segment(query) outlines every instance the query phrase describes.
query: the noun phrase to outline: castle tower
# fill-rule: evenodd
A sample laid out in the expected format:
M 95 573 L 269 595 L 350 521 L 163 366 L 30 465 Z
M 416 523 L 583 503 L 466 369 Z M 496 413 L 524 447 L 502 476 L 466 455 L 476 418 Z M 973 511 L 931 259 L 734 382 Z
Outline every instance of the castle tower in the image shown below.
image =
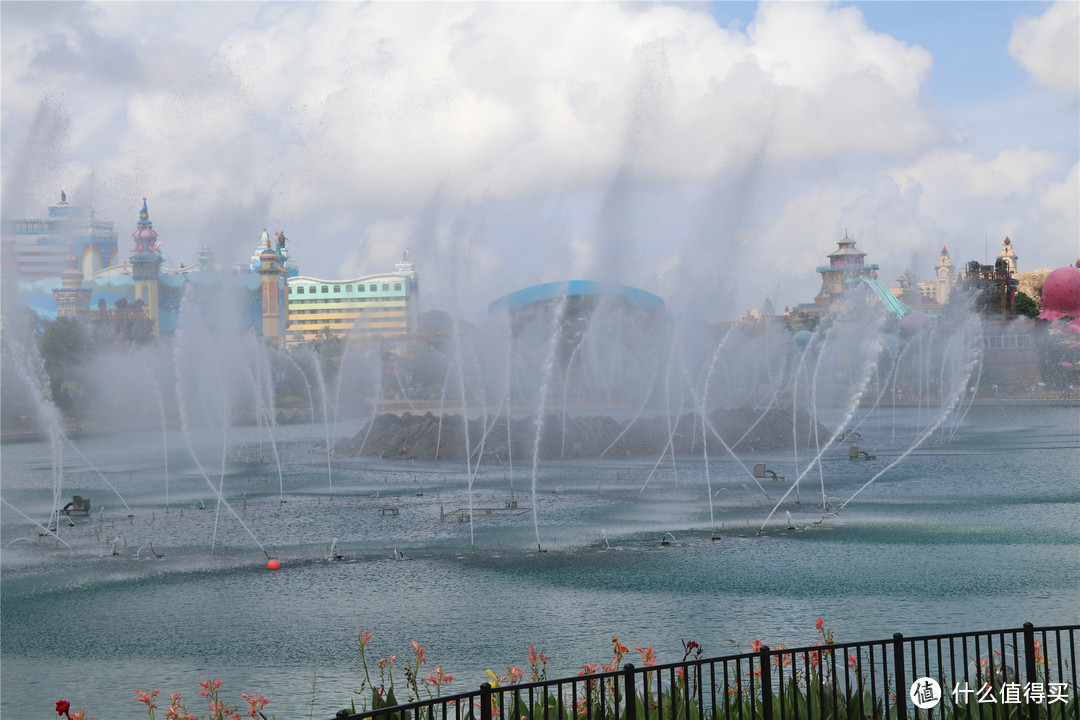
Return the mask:
M 1017 256 L 1015 252 L 1010 238 L 1007 235 L 1004 240 L 1003 245 L 998 257 L 1006 262 L 1010 274 L 1015 275 L 1017 272 Z
M 264 228 L 262 234 L 263 246 L 258 256 L 258 272 L 261 278 L 262 320 L 262 334 L 266 341 L 275 347 L 283 350 L 285 346 L 285 332 L 287 325 L 286 303 L 287 299 L 286 266 L 283 234 L 278 234 L 277 248 L 272 246 L 269 234 Z
M 943 246 L 940 256 L 936 264 L 935 269 L 934 293 L 935 301 L 940 305 L 948 304 L 951 291 L 956 281 L 956 273 L 947 248 Z
M 84 274 L 80 268 L 79 258 L 74 254 L 74 247 L 67 259 L 68 266 L 61 274 L 61 288 L 52 291 L 58 317 L 66 317 L 75 319 L 85 324 L 89 317 L 89 309 L 93 290 L 83 287 Z
M 161 243 L 156 240 L 158 236 L 149 218 L 145 197 L 136 230 L 132 235 L 135 245 L 129 259 L 132 277 L 135 285 L 135 300 L 142 301 L 148 317 L 153 322 L 153 334 L 156 338 L 160 333 L 159 294 L 159 286 L 160 270 L 163 260 L 161 252 Z
M 838 244 L 838 249 L 829 255 L 829 266 L 818 266 L 817 270 L 822 276 L 822 287 L 814 302 L 820 305 L 828 305 L 843 293 L 845 280 L 855 275 L 865 275 L 875 279 L 879 265 L 865 263 L 866 253 L 859 250 L 855 247 L 855 241 L 849 238 L 845 230 L 845 236 Z
M 204 245 L 198 252 L 199 269 L 203 271 L 212 271 L 217 269 L 215 256 L 213 251 L 208 245 Z

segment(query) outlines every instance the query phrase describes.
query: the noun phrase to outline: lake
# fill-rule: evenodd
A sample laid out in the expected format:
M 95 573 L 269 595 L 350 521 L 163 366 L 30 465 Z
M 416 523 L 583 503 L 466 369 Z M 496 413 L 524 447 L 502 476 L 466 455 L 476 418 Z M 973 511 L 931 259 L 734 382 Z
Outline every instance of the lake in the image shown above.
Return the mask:
M 975 403 L 961 420 L 949 420 L 913 451 L 910 445 L 927 419 L 919 408 L 880 408 L 861 418 L 859 447 L 877 458 L 850 461 L 847 443 L 831 447 L 764 522 L 815 454 L 814 447 L 728 457 L 702 457 L 626 458 L 540 463 L 534 480 L 529 460 L 479 465 L 471 484 L 465 463 L 340 461 L 328 473 L 323 426 L 277 427 L 272 446 L 266 430 L 239 427 L 223 438 L 194 437 L 158 430 L 77 438 L 65 447 L 62 501 L 75 494 L 91 497 L 92 511 L 58 527 L 59 538 L 38 536 L 53 506 L 52 459 L 44 441 L 3 445 L 0 590 L 2 686 L 0 713 L 6 718 L 48 717 L 59 698 L 100 718 L 137 716 L 134 688 L 180 693 L 193 711 L 203 709 L 197 682 L 221 677 L 224 697 L 241 703 L 240 693 L 265 693 L 278 717 L 330 717 L 349 702 L 364 676 L 356 646 L 359 631 L 375 632 L 368 659 L 396 654 L 402 664 L 416 639 L 426 648 L 427 673 L 437 665 L 456 676 L 448 691 L 478 688 L 486 668 L 526 667 L 529 644 L 550 655 L 548 677 L 576 674 L 583 663 L 609 661 L 612 635 L 629 647 L 652 645 L 663 662 L 682 658 L 681 640 L 696 640 L 710 657 L 747 649 L 752 640 L 798 645 L 815 640 L 814 620 L 821 616 L 841 640 L 872 640 L 891 636 L 1080 622 L 1080 411 L 1075 407 Z M 755 480 L 746 469 L 761 461 L 785 480 Z M 837 511 L 868 480 L 909 451 L 901 460 Z M 454 514 L 472 505 L 472 523 Z M 265 568 L 269 556 L 282 562 L 277 572 Z

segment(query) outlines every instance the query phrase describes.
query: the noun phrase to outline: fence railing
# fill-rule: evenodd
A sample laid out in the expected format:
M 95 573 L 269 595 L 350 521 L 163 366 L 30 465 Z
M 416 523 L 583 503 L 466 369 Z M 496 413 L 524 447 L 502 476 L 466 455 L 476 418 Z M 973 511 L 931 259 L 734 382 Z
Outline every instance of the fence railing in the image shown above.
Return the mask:
M 604 672 L 494 687 L 485 683 L 478 690 L 356 712 L 340 711 L 337 719 L 362 720 L 850 720 L 857 718 L 948 720 L 1080 720 L 1080 704 L 1077 697 L 1077 625 L 1037 627 L 1027 622 L 1022 628 L 904 638 L 899 632 L 892 639 L 866 642 L 819 644 L 796 648 L 756 647 L 753 652 L 707 659 L 689 657 L 680 662 L 636 668 L 631 664 Z

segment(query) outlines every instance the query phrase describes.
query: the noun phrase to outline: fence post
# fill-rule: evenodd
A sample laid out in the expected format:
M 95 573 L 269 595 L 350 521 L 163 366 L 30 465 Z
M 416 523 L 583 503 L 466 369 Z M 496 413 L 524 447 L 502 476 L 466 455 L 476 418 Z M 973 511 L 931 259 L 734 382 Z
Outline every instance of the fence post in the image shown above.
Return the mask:
M 636 700 L 634 682 L 634 673 L 635 667 L 631 662 L 624 665 L 624 690 L 625 720 L 636 720 Z
M 770 658 L 770 650 L 769 646 L 764 645 L 759 648 L 759 666 L 761 677 L 761 686 L 762 716 L 763 720 L 773 720 L 771 677 Z
M 896 678 L 896 696 L 897 720 L 907 720 L 907 703 L 908 687 L 905 679 L 904 662 L 904 654 L 903 637 L 902 633 L 894 633 L 893 638 L 894 662 L 894 667 Z
M 1023 629 L 1025 654 L 1026 678 L 1027 683 L 1031 683 L 1037 681 L 1036 655 L 1034 631 L 1033 623 L 1028 622 L 1024 622 Z M 1032 698 L 1033 693 L 1030 693 L 1028 703 L 1028 717 L 1032 720 L 1038 720 L 1038 702 Z
M 492 688 L 489 683 L 485 683 L 480 686 L 480 716 L 481 720 L 492 720 L 492 697 L 491 692 Z

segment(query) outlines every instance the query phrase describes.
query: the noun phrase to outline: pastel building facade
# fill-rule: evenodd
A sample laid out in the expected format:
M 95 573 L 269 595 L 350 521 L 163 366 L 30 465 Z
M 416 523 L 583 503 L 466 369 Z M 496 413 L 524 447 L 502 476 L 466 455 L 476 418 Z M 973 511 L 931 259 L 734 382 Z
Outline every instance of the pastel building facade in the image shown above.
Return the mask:
M 107 335 L 107 318 L 141 316 L 138 327 L 155 337 L 174 334 L 179 328 L 181 307 L 188 302 L 211 328 L 217 324 L 222 302 L 238 303 L 238 311 L 226 314 L 238 318 L 242 328 L 252 328 L 273 345 L 282 349 L 313 340 L 324 332 L 362 344 L 378 339 L 401 339 L 417 330 L 419 283 L 407 250 L 392 272 L 329 280 L 301 275 L 287 248 L 284 232 L 268 233 L 265 228 L 248 264 L 220 267 L 208 245 L 199 251 L 197 263 L 177 268 L 164 267 L 163 244 L 154 228 L 145 197 L 132 236 L 133 245 L 127 257 L 118 260 L 116 234 L 112 222 L 78 225 L 76 208 L 67 204 L 65 195 L 60 204 L 50 207 L 50 219 L 4 223 L 5 230 L 34 229 L 47 236 L 45 243 L 36 235 L 14 240 L 5 235 L 5 266 L 11 264 L 22 270 L 31 267 L 33 277 L 17 276 L 18 297 L 44 321 L 66 316 L 84 321 L 89 331 Z M 21 247 L 47 247 L 47 251 L 15 253 Z M 69 229 L 83 227 L 82 241 Z M 230 289 L 231 302 L 224 299 L 223 289 Z
M 290 347 L 312 340 L 325 332 L 363 344 L 378 339 L 401 337 L 416 331 L 419 308 L 419 285 L 414 266 L 406 252 L 392 273 L 368 275 L 350 279 L 330 280 L 304 276 L 291 277 L 288 281 L 288 328 L 286 332 L 286 345 Z
M 69 203 L 65 192 L 61 192 L 61 201 L 49 206 L 47 218 L 4 220 L 0 229 L 4 250 L 5 272 L 11 277 L 26 281 L 59 277 L 62 272 L 71 269 L 70 256 L 75 255 L 78 269 L 87 277 L 117 262 L 118 248 L 118 237 L 112 222 L 98 219 L 94 210 Z
M 283 336 L 287 274 L 297 272 L 283 246 L 273 249 L 273 259 L 266 258 L 276 281 L 268 283 L 266 275 L 246 266 L 220 268 L 208 246 L 200 251 L 198 263 L 176 269 L 164 268 L 163 247 L 144 199 L 132 237 L 133 244 L 128 256 L 120 261 L 111 254 L 112 264 L 89 273 L 85 272 L 86 248 L 69 242 L 65 268 L 47 277 L 17 281 L 18 299 L 46 322 L 62 316 L 83 320 L 92 336 L 106 338 L 115 333 L 113 325 L 136 326 L 143 338 L 172 335 L 179 329 L 181 309 L 186 302 L 211 328 L 219 324 L 225 287 L 232 289 L 227 295 L 239 307 L 227 315 L 237 317 L 242 327 L 264 333 L 264 319 L 280 318 L 276 335 L 271 327 L 272 342 Z M 261 295 L 271 287 L 277 288 L 277 312 L 265 313 Z M 257 258 L 265 251 L 265 244 L 261 242 L 256 251 Z

